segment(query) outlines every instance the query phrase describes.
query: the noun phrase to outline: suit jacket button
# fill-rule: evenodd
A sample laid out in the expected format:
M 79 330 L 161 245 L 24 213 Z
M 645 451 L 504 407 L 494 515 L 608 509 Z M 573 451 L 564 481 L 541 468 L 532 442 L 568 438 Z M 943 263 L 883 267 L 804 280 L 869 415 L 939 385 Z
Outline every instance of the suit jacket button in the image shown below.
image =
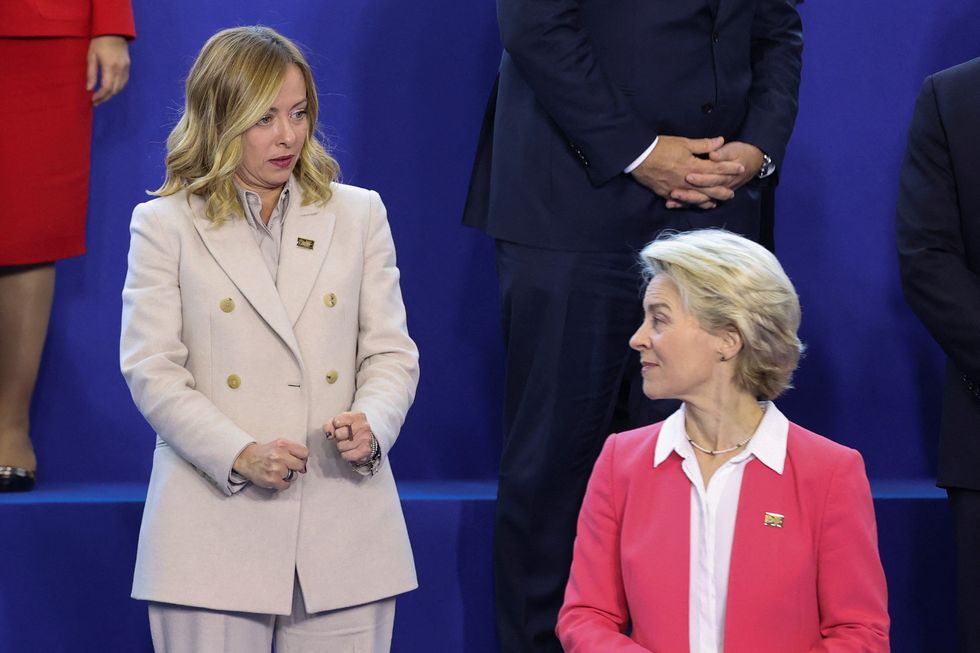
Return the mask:
M 331 308 L 336 306 L 338 300 L 336 293 L 330 292 L 323 295 L 323 301 L 325 306 Z
M 331 370 L 326 373 L 325 377 L 327 384 L 335 384 L 339 377 L 339 373 L 335 370 Z
M 719 32 L 715 31 L 714 33 L 713 31 L 711 38 L 713 43 L 718 43 L 720 40 L 720 36 Z
M 701 109 L 704 114 L 709 114 L 713 112 L 714 107 L 713 103 L 709 103 L 702 104 Z
M 241 379 L 237 374 L 232 374 L 227 377 L 227 384 L 229 388 L 234 389 L 238 389 L 241 384 Z
M 235 301 L 231 298 L 225 298 L 220 301 L 219 306 L 222 311 L 226 313 L 232 312 L 235 308 Z

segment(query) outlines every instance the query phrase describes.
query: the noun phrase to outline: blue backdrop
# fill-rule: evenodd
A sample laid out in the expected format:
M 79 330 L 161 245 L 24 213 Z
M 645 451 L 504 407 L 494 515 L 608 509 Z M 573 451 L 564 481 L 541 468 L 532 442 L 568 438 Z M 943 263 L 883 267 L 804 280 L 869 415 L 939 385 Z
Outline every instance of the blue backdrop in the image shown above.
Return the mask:
M 120 292 L 125 273 L 130 209 L 161 182 L 164 142 L 182 104 L 183 79 L 197 51 L 209 35 L 222 27 L 255 23 L 271 25 L 300 42 L 309 54 L 319 86 L 323 125 L 348 182 L 378 190 L 387 203 L 398 250 L 411 331 L 421 349 L 422 379 L 418 398 L 392 457 L 399 479 L 492 479 L 499 454 L 502 352 L 492 248 L 488 238 L 460 226 L 459 219 L 481 117 L 500 54 L 492 0 L 279 2 L 173 0 L 135 3 L 139 36 L 132 46 L 132 81 L 122 94 L 96 112 L 87 256 L 59 263 L 55 308 L 32 413 L 42 483 L 105 480 L 140 482 L 148 476 L 153 436 L 132 403 L 117 367 Z M 793 390 L 781 403 L 786 414 L 803 425 L 863 451 L 872 478 L 922 478 L 933 476 L 942 355 L 902 301 L 892 237 L 898 171 L 914 97 L 925 74 L 980 54 L 980 4 L 959 0 L 898 0 L 888 3 L 812 0 L 802 6 L 806 44 L 801 108 L 778 193 L 777 250 L 803 298 L 803 337 L 809 348 Z

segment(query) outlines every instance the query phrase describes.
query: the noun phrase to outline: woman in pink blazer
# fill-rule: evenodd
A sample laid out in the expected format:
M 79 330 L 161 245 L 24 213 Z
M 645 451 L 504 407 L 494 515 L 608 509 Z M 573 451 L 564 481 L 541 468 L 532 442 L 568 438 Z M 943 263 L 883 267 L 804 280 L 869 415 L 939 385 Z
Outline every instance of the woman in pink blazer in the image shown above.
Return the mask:
M 609 437 L 596 464 L 580 514 L 571 573 L 556 629 L 568 653 L 883 653 L 889 650 L 886 584 L 878 553 L 873 503 L 860 454 L 789 422 L 770 401 L 787 389 L 803 348 L 796 335 L 801 313 L 796 292 L 774 256 L 759 245 L 723 230 L 700 230 L 653 241 L 641 254 L 651 279 L 644 299 L 645 319 L 630 341 L 641 358 L 644 392 L 650 398 L 681 398 L 683 407 L 664 422 Z

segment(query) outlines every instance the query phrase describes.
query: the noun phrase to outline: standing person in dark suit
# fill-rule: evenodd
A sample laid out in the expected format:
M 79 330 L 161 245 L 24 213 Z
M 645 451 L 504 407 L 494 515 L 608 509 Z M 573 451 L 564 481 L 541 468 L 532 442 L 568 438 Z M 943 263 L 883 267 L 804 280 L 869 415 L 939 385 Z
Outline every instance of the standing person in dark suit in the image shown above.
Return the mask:
M 627 346 L 631 324 L 641 320 L 635 252 L 663 230 L 720 226 L 771 246 L 771 221 L 762 217 L 763 196 L 774 186 L 796 115 L 803 31 L 794 0 L 679 0 L 668 3 L 639 3 L 626 0 L 498 0 L 498 17 L 505 51 L 484 123 L 463 221 L 495 237 L 507 358 L 503 446 L 495 536 L 495 584 L 500 646 L 506 652 L 561 650 L 553 632 L 570 565 L 576 518 L 592 466 L 608 433 L 664 419 L 677 405 L 648 402 L 641 393 L 638 363 Z
M 976 618 L 980 605 L 980 182 L 980 152 L 975 145 L 980 139 L 980 57 L 927 78 L 919 94 L 909 132 L 908 146 L 902 169 L 897 215 L 897 243 L 905 298 L 948 357 L 945 377 L 937 485 L 946 488 L 953 514 L 957 553 L 957 588 L 959 652 L 980 653 L 980 623 Z

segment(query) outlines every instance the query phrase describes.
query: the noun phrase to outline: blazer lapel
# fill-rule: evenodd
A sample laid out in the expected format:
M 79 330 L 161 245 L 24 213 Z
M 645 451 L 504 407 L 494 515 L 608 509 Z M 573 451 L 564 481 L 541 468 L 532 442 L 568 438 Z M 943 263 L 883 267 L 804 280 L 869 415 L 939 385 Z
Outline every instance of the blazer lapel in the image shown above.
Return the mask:
M 312 205 L 302 206 L 299 192 L 297 193 L 296 210 L 290 209 L 284 224 L 280 252 L 278 280 L 278 292 L 286 311 L 290 324 L 295 325 L 307 301 L 321 269 L 331 242 L 336 219 L 333 213 Z
M 787 541 L 795 542 L 800 536 L 801 523 L 790 481 L 756 459 L 746 462 L 739 498 L 729 573 L 725 634 L 725 650 L 737 651 L 750 650 L 744 647 L 745 631 L 737 625 L 752 623 L 756 616 L 751 612 L 779 598 L 768 595 L 774 588 L 769 576 L 780 573 L 787 551 Z M 792 474 L 787 463 L 782 475 Z
M 651 468 L 636 480 L 636 486 L 629 489 L 629 520 L 624 520 L 621 535 L 621 545 L 624 567 L 633 577 L 624 579 L 628 586 L 633 585 L 642 597 L 640 610 L 651 616 L 649 622 L 636 627 L 639 636 L 657 644 L 656 649 L 676 653 L 689 653 L 690 542 L 691 484 L 682 468 L 682 458 L 674 451 L 654 469 L 652 465 L 652 450 L 649 461 Z
M 227 219 L 218 226 L 204 216 L 204 201 L 196 197 L 191 200 L 195 227 L 212 256 L 255 310 L 280 337 L 301 362 L 300 349 L 284 306 L 247 224 L 244 220 L 236 217 Z
M 659 503 L 662 512 L 651 518 L 651 523 L 671 526 L 659 529 L 665 536 L 657 544 L 657 557 L 670 565 L 658 580 L 658 591 L 668 598 L 667 604 L 661 607 L 665 614 L 670 614 L 670 629 L 664 631 L 665 650 L 686 653 L 690 650 L 689 629 L 690 609 L 690 556 L 691 484 L 682 468 L 682 459 L 675 451 L 662 464 L 662 484 L 659 491 L 666 500 Z

